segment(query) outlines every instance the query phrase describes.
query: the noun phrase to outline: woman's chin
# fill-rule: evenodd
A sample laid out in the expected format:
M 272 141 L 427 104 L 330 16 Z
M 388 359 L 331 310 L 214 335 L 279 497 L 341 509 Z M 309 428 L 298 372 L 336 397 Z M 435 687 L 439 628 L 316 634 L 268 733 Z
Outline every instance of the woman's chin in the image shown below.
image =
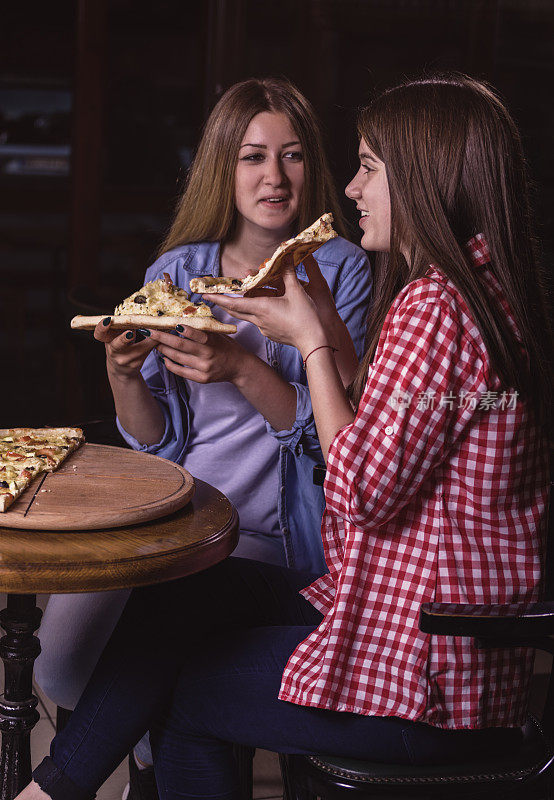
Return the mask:
M 291 219 L 290 215 L 271 213 L 266 215 L 261 216 L 258 221 L 258 226 L 264 230 L 273 233 L 281 233 L 286 234 L 292 230 L 294 226 L 294 218 Z
M 377 239 L 366 232 L 362 237 L 360 242 L 360 246 L 365 250 L 371 252 L 390 252 L 390 247 L 389 243 L 382 240 Z
M 369 251 L 375 250 L 373 240 L 371 236 L 367 234 L 364 234 L 361 239 L 360 244 L 361 247 L 366 250 Z

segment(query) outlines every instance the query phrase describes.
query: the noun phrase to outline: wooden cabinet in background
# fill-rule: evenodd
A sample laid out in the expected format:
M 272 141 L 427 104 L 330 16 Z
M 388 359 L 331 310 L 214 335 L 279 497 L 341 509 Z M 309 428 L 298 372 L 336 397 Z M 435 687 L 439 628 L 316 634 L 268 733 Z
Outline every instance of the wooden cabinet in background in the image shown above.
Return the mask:
M 2 425 L 69 424 L 113 415 L 101 347 L 70 332 L 67 324 L 75 305 L 88 296 L 102 311 L 139 284 L 167 228 L 207 113 L 224 90 L 235 81 L 252 76 L 287 75 L 313 102 L 324 127 L 330 158 L 340 195 L 355 169 L 357 142 L 355 128 L 356 110 L 377 90 L 407 76 L 443 69 L 463 70 L 490 81 L 499 89 L 521 127 L 532 177 L 537 185 L 536 209 L 546 264 L 554 258 L 551 220 L 554 189 L 554 161 L 552 154 L 553 111 L 549 100 L 554 68 L 550 50 L 554 5 L 548 0 L 222 0 L 60 0 L 50 5 L 33 0 L 4 8 L 0 37 L 0 87 L 8 81 L 69 86 L 73 96 L 72 137 L 72 171 L 68 178 L 0 175 L 0 313 L 3 330 L 3 365 L 13 391 L 0 393 Z M 352 205 L 343 197 L 344 212 L 353 221 Z M 3 140 L 0 92 L 0 147 Z

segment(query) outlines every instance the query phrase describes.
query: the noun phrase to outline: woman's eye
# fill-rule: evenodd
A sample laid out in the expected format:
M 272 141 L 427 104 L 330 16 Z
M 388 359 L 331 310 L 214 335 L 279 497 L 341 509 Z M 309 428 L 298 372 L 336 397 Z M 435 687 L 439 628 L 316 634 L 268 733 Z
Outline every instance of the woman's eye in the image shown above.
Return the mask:
M 288 160 L 297 161 L 302 161 L 303 159 L 303 155 L 301 151 L 289 151 L 284 154 L 284 158 Z
M 240 159 L 244 161 L 255 162 L 257 162 L 263 160 L 263 154 L 261 153 L 253 153 L 245 156 Z

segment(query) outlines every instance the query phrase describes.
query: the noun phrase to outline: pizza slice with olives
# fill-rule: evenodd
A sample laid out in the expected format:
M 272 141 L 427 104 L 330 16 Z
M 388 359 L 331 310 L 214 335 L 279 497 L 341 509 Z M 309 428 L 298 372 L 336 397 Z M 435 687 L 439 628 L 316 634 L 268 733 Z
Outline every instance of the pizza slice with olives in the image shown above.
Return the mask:
M 173 330 L 178 323 L 199 329 L 224 333 L 236 333 L 236 325 L 222 323 L 214 317 L 209 306 L 204 303 L 195 304 L 191 302 L 186 291 L 174 285 L 168 273 L 164 273 L 163 279 L 159 279 L 149 282 L 118 305 L 112 316 L 111 329 L 120 330 L 143 328 L 158 330 Z M 71 328 L 91 330 L 106 316 L 84 316 L 78 315 L 71 320 Z
M 0 429 L 0 512 L 4 512 L 27 488 L 40 473 L 56 471 L 66 458 L 84 442 L 83 431 L 79 428 L 61 428 L 16 428 Z
M 207 276 L 191 279 L 190 288 L 193 293 L 203 294 L 218 293 L 230 294 L 237 293 L 245 293 L 256 287 L 267 285 L 281 273 L 285 264 L 292 263 L 295 269 L 306 256 L 314 252 L 324 243 L 337 236 L 336 231 L 332 228 L 333 218 L 332 213 L 325 213 L 311 225 L 293 238 L 282 243 L 275 251 L 272 256 L 261 264 L 257 273 L 243 279 Z

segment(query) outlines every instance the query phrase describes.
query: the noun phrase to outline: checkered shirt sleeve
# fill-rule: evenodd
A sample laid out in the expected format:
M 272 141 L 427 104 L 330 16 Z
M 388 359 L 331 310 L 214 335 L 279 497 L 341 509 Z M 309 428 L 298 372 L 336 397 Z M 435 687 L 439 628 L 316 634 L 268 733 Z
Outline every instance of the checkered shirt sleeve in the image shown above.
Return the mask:
M 476 413 L 469 406 L 454 413 L 452 407 L 461 391 L 470 392 L 479 399 L 487 389 L 483 362 L 464 333 L 453 305 L 426 281 L 411 290 L 409 297 L 399 304 L 392 315 L 381 343 L 379 355 L 370 372 L 355 421 L 338 435 L 329 454 L 326 498 L 328 510 L 360 527 L 378 528 L 400 512 L 421 489 L 436 466 L 445 460 L 452 445 L 459 440 L 465 428 L 473 423 Z

